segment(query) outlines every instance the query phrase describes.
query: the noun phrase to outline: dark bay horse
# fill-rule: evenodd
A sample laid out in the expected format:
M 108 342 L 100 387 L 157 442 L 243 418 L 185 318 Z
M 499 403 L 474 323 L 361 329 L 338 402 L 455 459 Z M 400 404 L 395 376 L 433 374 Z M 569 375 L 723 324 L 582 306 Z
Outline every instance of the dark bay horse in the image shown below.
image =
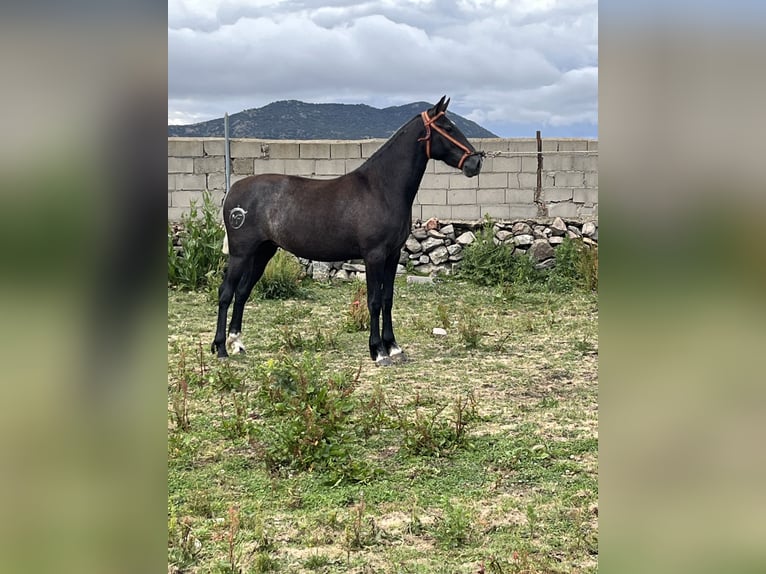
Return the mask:
M 245 351 L 240 339 L 244 305 L 278 246 L 302 258 L 319 261 L 339 261 L 362 258 L 366 266 L 367 302 L 370 313 L 369 349 L 371 358 L 379 365 L 389 365 L 393 360 L 404 360 L 405 356 L 395 340 L 392 322 L 392 310 L 395 274 L 401 250 L 410 232 L 412 205 L 430 157 L 462 170 L 466 177 L 476 176 L 481 169 L 483 153 L 477 152 L 458 128 L 445 114 L 449 101 L 443 97 L 434 107 L 416 116 L 402 127 L 358 169 L 336 179 L 318 180 L 286 175 L 267 174 L 247 177 L 233 184 L 224 202 L 223 213 L 228 242 L 229 262 L 220 288 L 217 327 L 211 351 L 219 357 L 227 357 L 227 343 L 234 352 Z M 226 318 L 233 298 L 234 304 L 227 340 L 226 334 Z M 379 322 L 382 309 L 382 334 Z

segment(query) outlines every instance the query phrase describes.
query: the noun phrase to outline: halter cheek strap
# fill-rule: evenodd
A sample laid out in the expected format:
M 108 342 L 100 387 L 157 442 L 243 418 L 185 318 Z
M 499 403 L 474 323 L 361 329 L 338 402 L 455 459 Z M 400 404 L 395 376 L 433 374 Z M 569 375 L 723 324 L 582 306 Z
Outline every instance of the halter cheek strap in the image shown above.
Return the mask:
M 458 164 L 458 169 L 461 169 L 466 159 L 472 155 L 474 155 L 479 152 L 473 152 L 464 145 L 451 136 L 434 122 L 446 113 L 443 110 L 431 118 L 429 117 L 427 111 L 423 111 L 421 114 L 426 131 L 425 136 L 417 141 L 426 141 L 426 153 L 428 158 L 431 159 L 430 149 L 431 137 L 431 127 L 438 132 L 438 133 L 461 149 L 464 153 Z

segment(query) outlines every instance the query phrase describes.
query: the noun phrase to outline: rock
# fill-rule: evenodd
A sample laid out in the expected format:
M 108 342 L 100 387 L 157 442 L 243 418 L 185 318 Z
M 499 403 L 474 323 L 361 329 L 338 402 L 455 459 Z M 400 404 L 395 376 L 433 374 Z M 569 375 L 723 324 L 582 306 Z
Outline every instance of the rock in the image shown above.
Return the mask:
M 449 253 L 447 248 L 442 245 L 432 250 L 429 254 L 430 258 L 433 263 L 438 265 L 443 263 L 447 261 L 449 257 Z
M 501 230 L 496 232 L 495 236 L 500 242 L 504 243 L 513 239 L 513 233 L 506 230 Z
M 412 231 L 411 236 L 420 241 L 426 239 L 427 235 L 427 230 L 421 227 L 422 228 L 417 228 Z
M 402 275 L 406 272 L 406 268 L 403 265 L 399 264 L 397 266 L 396 275 Z
M 425 224 L 424 226 L 426 231 L 429 231 L 433 229 L 438 229 L 439 225 L 439 221 L 437 217 L 433 217 L 429 219 L 428 219 Z
M 529 250 L 529 256 L 539 263 L 547 259 L 554 257 L 554 248 L 544 239 L 537 239 L 532 244 Z
M 455 239 L 455 234 L 454 227 L 451 223 L 447 225 L 443 226 L 440 230 L 441 233 L 453 240 Z
M 414 254 L 410 254 L 408 257 L 409 260 L 420 260 L 418 259 L 422 256 L 421 255 L 420 253 L 416 253 Z
M 337 271 L 333 278 L 334 279 L 338 281 L 345 282 L 350 281 L 349 276 L 347 271 L 341 269 Z
M 568 237 L 571 239 L 576 239 L 580 238 L 580 237 L 579 233 L 574 232 L 568 229 L 566 233 L 567 237 Z
M 532 229 L 527 223 L 523 222 L 516 222 L 512 227 L 512 231 L 513 235 L 532 235 Z
M 531 234 L 522 234 L 520 235 L 516 235 L 513 239 L 514 244 L 519 247 L 522 247 L 532 245 L 534 238 Z
M 427 239 L 422 242 L 421 246 L 424 253 L 426 253 L 434 249 L 439 246 L 443 246 L 445 240 L 432 237 L 428 237 Z
M 459 245 L 463 246 L 468 245 L 474 242 L 476 238 L 473 232 L 469 231 L 464 232 L 464 233 L 457 237 L 456 241 Z
M 537 239 L 544 239 L 546 238 L 544 226 L 539 225 L 535 225 L 533 229 L 533 236 Z
M 452 262 L 458 262 L 462 260 L 464 256 L 462 252 L 452 255 L 450 255 L 448 260 Z
M 548 269 L 549 269 L 555 266 L 555 259 L 553 258 L 549 258 L 539 263 L 535 264 L 535 269 L 541 270 Z
M 354 278 L 354 279 L 361 282 L 366 282 L 366 273 L 359 272 L 358 274 L 357 272 Z
M 592 222 L 586 222 L 582 228 L 582 235 L 586 237 L 592 237 L 596 232 L 596 225 Z
M 411 253 L 419 253 L 422 249 L 421 245 L 419 241 L 413 237 L 410 237 L 405 244 L 405 248 Z
M 419 258 L 420 265 L 421 264 L 426 264 L 430 263 L 430 260 L 428 256 L 426 255 L 421 255 Z
M 455 244 L 447 246 L 448 253 L 452 256 L 462 252 L 462 246 L 458 244 Z
M 343 270 L 360 273 L 363 273 L 367 270 L 363 264 L 351 263 L 344 263 L 342 267 Z
M 433 229 L 428 231 L 428 236 L 431 237 L 444 240 L 448 237 L 436 229 Z
M 581 233 L 580 229 L 573 225 L 568 225 L 570 226 L 567 226 L 568 231 L 572 232 L 573 233 L 578 237 L 582 236 L 582 231 Z
M 419 273 L 430 274 L 434 273 L 435 269 L 436 269 L 434 265 L 429 262 L 419 266 L 417 270 Z
M 442 328 L 436 327 L 432 329 L 432 334 L 435 336 L 447 336 L 447 331 Z
M 585 245 L 592 246 L 597 246 L 597 242 L 596 242 L 592 239 L 588 237 L 583 237 L 583 239 L 582 240 Z
M 315 281 L 325 282 L 329 280 L 330 276 L 330 272 L 332 268 L 330 264 L 331 263 L 316 261 L 313 264 L 313 270 L 311 275 Z
M 406 278 L 406 283 L 411 284 L 425 284 L 434 285 L 433 278 L 429 276 L 424 276 L 408 275 Z
M 406 264 L 409 259 L 410 255 L 405 249 L 400 252 L 400 256 L 398 262 L 401 265 L 406 265 Z
M 547 241 L 552 245 L 558 245 L 564 242 L 564 238 L 560 236 L 552 236 L 547 239 Z
M 557 236 L 562 236 L 566 234 L 567 228 L 566 224 L 560 217 L 556 217 L 550 227 L 552 235 Z

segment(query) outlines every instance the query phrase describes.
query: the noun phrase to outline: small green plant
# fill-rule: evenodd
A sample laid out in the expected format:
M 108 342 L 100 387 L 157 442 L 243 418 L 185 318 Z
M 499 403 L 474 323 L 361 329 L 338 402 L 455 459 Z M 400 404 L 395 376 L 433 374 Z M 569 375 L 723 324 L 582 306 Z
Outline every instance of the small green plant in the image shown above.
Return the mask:
M 338 347 L 337 334 L 324 331 L 318 326 L 315 327 L 314 335 L 305 337 L 299 332 L 294 330 L 291 325 L 284 325 L 280 331 L 280 337 L 279 348 L 289 351 L 311 351 L 318 352 L 330 349 L 335 349 Z
M 407 415 L 394 405 L 390 405 L 396 421 L 396 428 L 403 433 L 402 444 L 403 448 L 414 455 L 439 457 L 451 454 L 466 442 L 466 428 L 475 411 L 475 406 L 471 400 L 458 397 L 453 404 L 452 417 L 446 417 L 442 416 L 448 405 L 437 406 L 430 414 L 424 407 L 416 407 L 414 413 L 411 417 Z
M 480 323 L 474 314 L 463 313 L 458 324 L 458 332 L 460 341 L 469 349 L 474 349 L 478 348 L 482 335 L 480 328 Z
M 355 288 L 352 298 L 352 301 L 349 307 L 344 327 L 346 332 L 356 332 L 368 330 L 370 326 L 370 317 L 367 305 L 367 292 L 366 285 L 362 283 Z
M 330 558 L 324 554 L 320 554 L 316 553 L 318 554 L 314 554 L 305 560 L 303 566 L 310 570 L 318 570 L 324 567 L 329 565 L 331 562 Z
M 193 535 L 193 520 L 190 516 L 177 517 L 175 513 L 175 508 L 171 507 L 169 510 L 168 523 L 168 561 L 179 568 L 183 568 L 193 564 L 202 547 L 202 543 Z
M 198 209 L 196 202 L 192 201 L 188 213 L 181 216 L 180 251 L 175 249 L 173 242 L 173 230 L 168 222 L 168 284 L 181 290 L 195 290 L 210 287 L 220 282 L 225 264 L 225 256 L 222 252 L 223 239 L 225 234 L 220 217 L 218 208 L 213 201 L 209 192 L 204 192 L 202 198 L 202 207 Z
M 255 286 L 255 291 L 258 296 L 264 299 L 287 299 L 297 297 L 301 294 L 301 287 L 302 269 L 297 259 L 291 254 L 280 248 L 267 265 L 262 276 Z
M 598 291 L 598 247 L 587 245 L 580 239 L 572 239 L 567 236 L 555 252 L 555 259 L 556 263 L 547 278 L 547 285 L 552 291 L 567 292 L 577 288 L 589 291 Z
M 487 219 L 482 229 L 477 232 L 475 241 L 468 246 L 463 252 L 464 256 L 458 273 L 459 277 L 466 279 L 476 284 L 485 286 L 505 284 L 511 280 L 514 265 L 513 248 L 505 244 L 496 245 L 494 239 L 494 226 L 492 221 Z
M 472 524 L 472 517 L 466 509 L 459 505 L 454 505 L 450 502 L 447 502 L 444 508 L 444 515 L 441 520 L 437 523 L 434 534 L 437 541 L 442 548 L 459 548 L 467 545 L 470 541 L 472 533 L 471 522 Z
M 439 303 L 437 306 L 437 313 L 439 317 L 439 320 L 442 326 L 445 330 L 449 330 L 451 326 L 451 322 L 449 318 L 448 310 L 445 304 Z

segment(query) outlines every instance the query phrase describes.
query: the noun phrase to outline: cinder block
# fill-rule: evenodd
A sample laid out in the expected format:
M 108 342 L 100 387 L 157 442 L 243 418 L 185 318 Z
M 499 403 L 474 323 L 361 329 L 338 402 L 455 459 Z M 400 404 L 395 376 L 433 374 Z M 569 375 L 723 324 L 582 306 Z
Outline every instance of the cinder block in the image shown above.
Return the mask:
M 173 207 L 189 207 L 193 201 L 197 206 L 201 206 L 203 202 L 202 191 L 183 191 L 179 190 L 172 193 L 171 203 Z
M 232 158 L 260 158 L 265 156 L 264 143 L 258 140 L 241 140 L 230 140 L 230 154 Z
M 232 172 L 235 174 L 252 175 L 254 172 L 254 160 L 251 158 L 238 158 L 233 160 L 233 166 Z
M 225 171 L 225 158 L 222 156 L 210 156 L 212 157 L 194 158 L 194 174 L 202 174 L 220 172 Z
M 548 213 L 549 217 L 575 218 L 578 217 L 578 210 L 577 205 L 570 201 L 566 202 L 548 204 Z
M 522 219 L 533 218 L 537 217 L 537 205 L 533 203 L 534 204 L 528 205 L 511 204 L 508 206 L 509 210 L 509 219 Z
M 555 174 L 555 187 L 584 187 L 584 172 L 559 172 Z
M 508 187 L 511 188 L 517 189 L 523 186 L 520 186 L 519 177 L 520 174 L 514 173 L 508 173 Z
M 194 168 L 194 159 L 185 157 L 181 158 L 177 157 L 168 157 L 168 173 L 192 173 Z
M 331 159 L 354 159 L 362 157 L 361 150 L 361 143 L 332 143 L 330 149 Z
M 253 173 L 256 174 L 282 174 L 286 173 L 285 159 L 275 159 L 271 158 L 269 159 L 255 159 L 254 162 Z
M 203 140 L 203 148 L 205 156 L 225 156 L 225 140 L 222 138 L 218 138 L 214 139 L 207 139 Z
M 536 155 L 532 156 L 523 156 L 521 159 L 521 171 L 529 173 L 536 173 L 538 168 L 538 160 Z
M 597 204 L 598 202 L 598 189 L 574 189 L 573 200 L 576 203 L 582 203 L 590 205 Z
M 421 189 L 418 191 L 417 195 L 419 203 L 423 204 L 442 205 L 447 205 L 447 191 L 444 189 Z
M 563 139 L 559 141 L 558 151 L 587 151 L 588 147 L 588 140 L 580 139 Z
M 366 160 L 361 158 L 356 159 L 349 159 L 345 160 L 345 173 L 349 173 L 359 168 Z
M 512 204 L 533 204 L 535 192 L 533 189 L 507 189 L 505 192 L 505 203 Z
M 559 144 L 561 140 L 558 138 L 552 138 L 550 139 L 542 137 L 542 148 L 543 152 L 550 151 L 559 151 Z
M 490 152 L 505 152 L 509 151 L 509 140 L 501 138 L 479 138 L 479 139 L 474 140 L 473 146 L 478 150 Z
M 508 146 L 509 151 L 514 152 L 526 152 L 537 151 L 537 145 L 536 138 L 513 138 L 508 140 Z
M 423 179 L 420 185 L 420 189 L 447 189 L 449 186 L 450 176 L 447 174 L 425 174 Z
M 478 188 L 478 177 L 473 177 L 469 178 L 461 173 L 454 174 L 449 174 L 449 189 L 464 189 L 469 188 L 474 189 Z
M 492 189 L 485 189 L 479 188 L 476 193 L 476 201 L 480 204 L 500 204 L 506 201 L 505 197 L 506 191 L 504 188 Z
M 171 207 L 172 203 L 172 199 L 171 201 L 173 191 L 169 190 L 168 191 L 168 202 L 167 206 L 170 207 Z
M 477 204 L 477 193 L 476 189 L 451 189 L 447 191 L 448 203 L 451 205 L 456 205 Z
M 587 140 L 587 147 L 588 151 L 598 151 L 598 140 Z
M 449 220 L 452 216 L 451 206 L 439 205 L 433 205 L 421 204 L 421 218 L 424 220 L 434 217 L 443 220 Z
M 361 142 L 361 152 L 363 158 L 368 158 L 376 152 L 383 144 L 386 140 L 377 140 L 373 140 L 365 141 Z
M 300 145 L 296 142 L 269 142 L 269 158 L 274 159 L 298 159 L 300 156 Z
M 184 214 L 188 213 L 188 208 L 174 207 L 168 207 L 168 221 L 180 221 Z
M 411 221 L 413 222 L 422 218 L 422 214 L 421 207 L 419 204 L 412 206 L 411 217 Z
M 585 172 L 585 188 L 598 188 L 598 172 Z
M 176 174 L 176 190 L 204 190 L 206 187 L 206 174 Z
M 168 156 L 181 157 L 203 157 L 203 144 L 201 140 L 197 139 L 182 139 L 168 138 Z
M 483 169 L 488 168 L 488 171 L 496 172 L 517 173 L 521 171 L 521 157 L 515 156 L 517 157 L 497 157 L 491 158 L 491 165 L 487 166 L 483 166 Z
M 317 176 L 339 176 L 345 174 L 345 161 L 341 159 L 328 159 L 324 160 L 317 160 L 315 168 Z
M 579 206 L 579 217 L 582 219 L 586 219 L 590 220 L 597 219 L 598 215 L 598 205 L 590 206 L 584 205 Z
M 480 206 L 480 217 L 483 218 L 486 216 L 488 216 L 494 219 L 507 220 L 510 216 L 510 210 L 509 205 L 505 204 L 500 205 L 484 205 Z
M 504 172 L 496 173 L 498 172 L 488 172 L 486 173 L 482 171 L 478 176 L 478 188 L 506 188 L 508 185 L 508 173 Z
M 174 174 L 168 174 L 168 185 L 167 190 L 171 191 L 176 189 L 176 175 Z
M 316 160 L 312 159 L 285 159 L 284 162 L 285 174 L 305 176 L 312 176 L 316 174 Z
M 317 143 L 311 142 L 309 143 L 300 143 L 300 159 L 330 159 L 330 143 Z
M 572 158 L 572 171 L 598 171 L 598 155 L 589 153 L 587 154 L 578 154 Z
M 452 220 L 459 221 L 472 221 L 480 219 L 481 216 L 480 211 L 480 206 L 476 205 L 456 205 L 452 207 L 451 216 Z
M 574 169 L 575 158 L 573 155 L 559 154 L 544 155 L 544 170 L 553 172 L 564 171 L 570 171 Z
M 432 159 L 429 163 L 433 164 L 433 172 L 439 174 L 441 173 L 454 174 L 460 173 L 460 170 L 445 163 L 441 161 L 437 161 Z
M 225 174 L 221 173 L 216 173 L 214 174 L 209 174 L 207 177 L 207 190 L 225 190 Z
M 573 191 L 571 188 L 555 187 L 547 187 L 543 189 L 543 197 L 545 202 L 552 202 L 571 201 L 573 197 Z
M 518 176 L 519 188 L 524 189 L 537 188 L 537 177 L 536 173 L 519 173 Z

